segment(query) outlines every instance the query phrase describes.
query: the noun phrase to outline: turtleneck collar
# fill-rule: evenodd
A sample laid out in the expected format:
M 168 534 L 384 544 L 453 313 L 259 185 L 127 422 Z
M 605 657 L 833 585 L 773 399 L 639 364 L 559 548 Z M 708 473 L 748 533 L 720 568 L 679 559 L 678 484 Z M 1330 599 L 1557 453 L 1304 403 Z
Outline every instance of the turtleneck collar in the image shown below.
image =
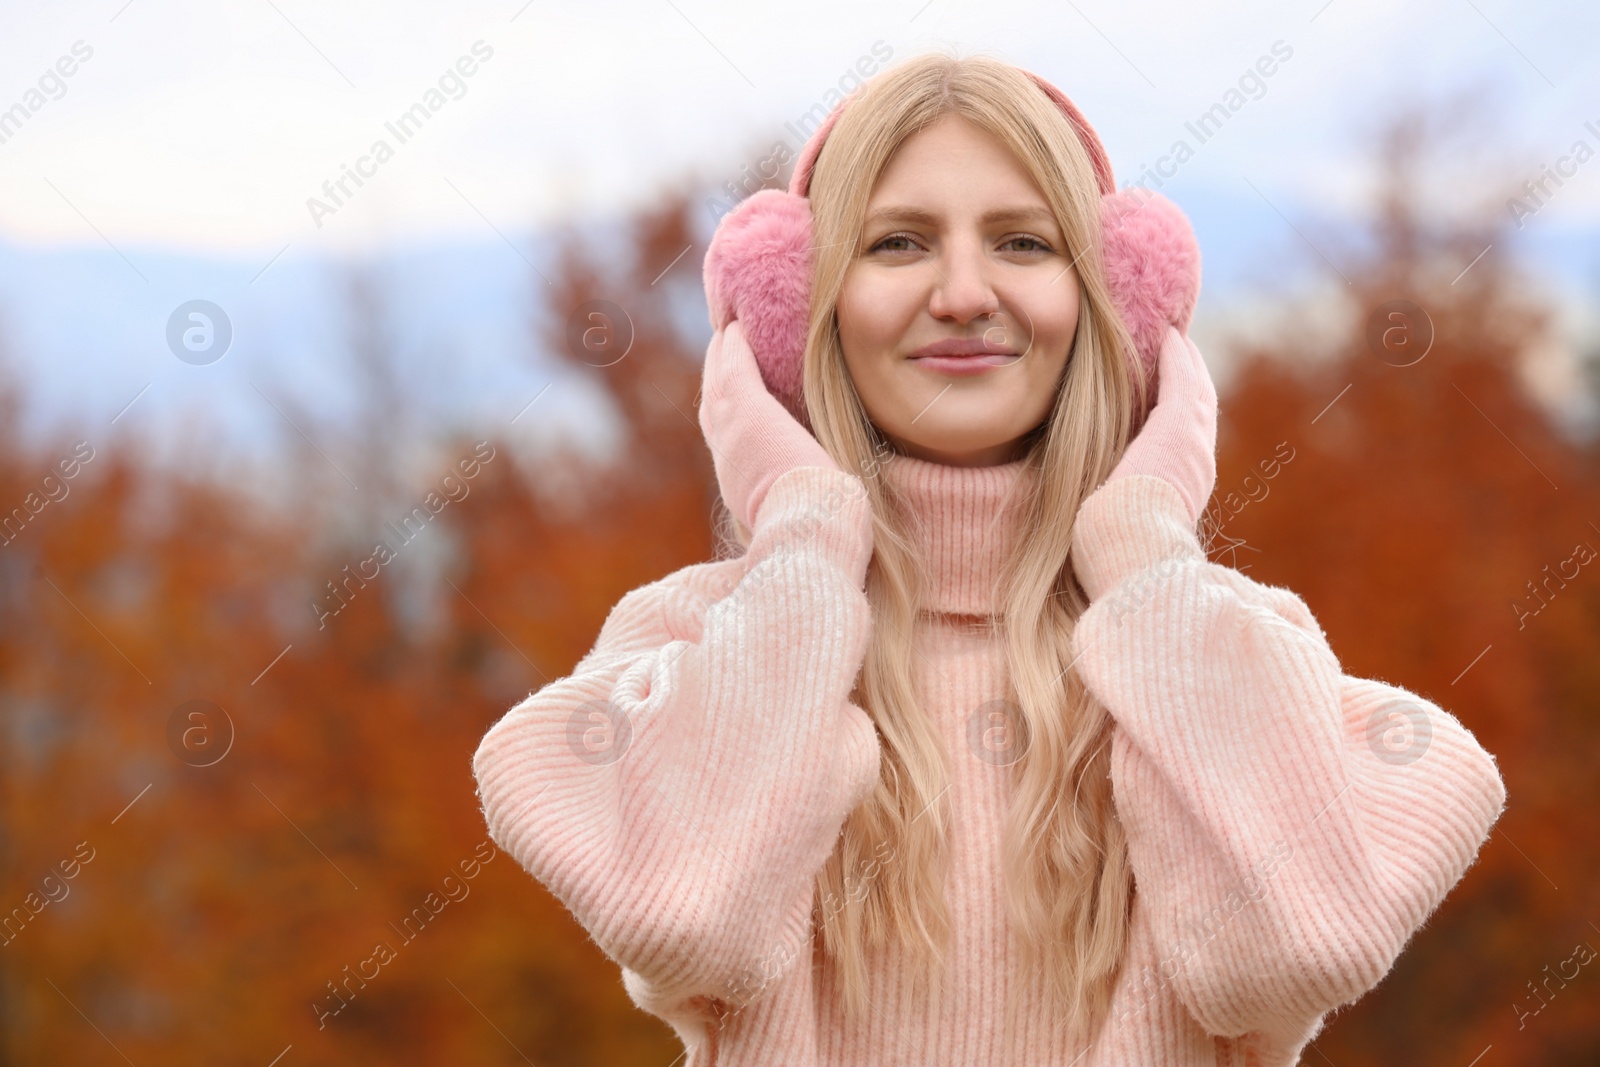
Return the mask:
M 990 615 L 998 611 L 998 584 L 1006 558 L 1020 535 L 1029 484 L 1017 484 L 1018 477 L 1036 478 L 1024 459 L 985 467 L 951 466 L 896 453 L 881 469 L 886 485 L 898 491 L 916 520 L 910 535 L 925 564 L 929 581 L 922 609 L 944 613 Z M 1008 504 L 1006 495 L 1016 485 Z

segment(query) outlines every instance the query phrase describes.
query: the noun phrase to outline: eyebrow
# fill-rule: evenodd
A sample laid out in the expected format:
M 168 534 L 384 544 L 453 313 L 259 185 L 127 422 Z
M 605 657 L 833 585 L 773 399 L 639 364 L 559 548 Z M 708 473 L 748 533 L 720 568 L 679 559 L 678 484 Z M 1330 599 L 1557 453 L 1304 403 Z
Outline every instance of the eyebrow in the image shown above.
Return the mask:
M 1052 226 L 1056 224 L 1055 216 L 1047 208 L 1014 206 L 992 209 L 981 217 L 980 222 L 986 224 L 1001 222 L 1030 222 Z M 891 206 L 882 209 L 869 212 L 869 219 L 882 219 L 894 223 L 903 223 L 927 225 L 938 224 L 941 216 L 923 209 L 907 206 Z

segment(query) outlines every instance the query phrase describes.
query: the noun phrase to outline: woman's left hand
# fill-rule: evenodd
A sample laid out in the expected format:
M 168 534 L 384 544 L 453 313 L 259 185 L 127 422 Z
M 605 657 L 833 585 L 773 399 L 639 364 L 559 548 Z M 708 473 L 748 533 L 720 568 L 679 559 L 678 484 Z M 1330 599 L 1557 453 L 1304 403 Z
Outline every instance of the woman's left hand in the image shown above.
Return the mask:
M 1187 335 L 1170 325 L 1158 358 L 1157 402 L 1106 482 L 1138 473 L 1161 477 L 1175 487 L 1183 498 L 1192 522 L 1197 522 L 1215 487 L 1218 399 L 1213 381 L 1199 351 Z

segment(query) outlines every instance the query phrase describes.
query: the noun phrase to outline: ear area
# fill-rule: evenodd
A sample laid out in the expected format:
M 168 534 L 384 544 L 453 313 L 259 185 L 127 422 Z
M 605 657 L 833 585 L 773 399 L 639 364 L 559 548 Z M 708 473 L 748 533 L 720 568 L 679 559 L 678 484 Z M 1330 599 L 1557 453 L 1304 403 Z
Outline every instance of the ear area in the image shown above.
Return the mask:
M 720 329 L 735 317 L 740 321 L 769 391 L 805 424 L 801 384 L 804 346 L 812 281 L 812 217 L 807 199 L 776 189 L 762 189 L 743 200 L 723 217 L 712 236 L 704 261 L 703 277 L 713 328 Z
M 1141 371 L 1149 383 L 1155 383 L 1157 361 L 1169 324 L 1186 333 L 1197 303 L 1201 277 L 1200 250 L 1191 225 L 1183 211 L 1169 199 L 1153 191 L 1132 187 L 1102 195 L 1101 212 L 1103 262 L 1110 293 L 1134 339 Z

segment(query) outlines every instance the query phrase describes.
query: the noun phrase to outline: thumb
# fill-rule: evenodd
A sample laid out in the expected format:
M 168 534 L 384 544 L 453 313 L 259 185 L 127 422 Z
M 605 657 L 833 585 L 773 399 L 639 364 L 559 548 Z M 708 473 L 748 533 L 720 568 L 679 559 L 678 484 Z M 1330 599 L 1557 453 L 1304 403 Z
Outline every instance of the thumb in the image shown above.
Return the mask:
M 713 429 L 712 408 L 727 397 L 726 372 L 723 368 L 726 358 L 725 350 L 727 339 L 726 327 L 716 327 L 707 348 L 702 373 L 698 419 L 703 434 L 710 440 Z

